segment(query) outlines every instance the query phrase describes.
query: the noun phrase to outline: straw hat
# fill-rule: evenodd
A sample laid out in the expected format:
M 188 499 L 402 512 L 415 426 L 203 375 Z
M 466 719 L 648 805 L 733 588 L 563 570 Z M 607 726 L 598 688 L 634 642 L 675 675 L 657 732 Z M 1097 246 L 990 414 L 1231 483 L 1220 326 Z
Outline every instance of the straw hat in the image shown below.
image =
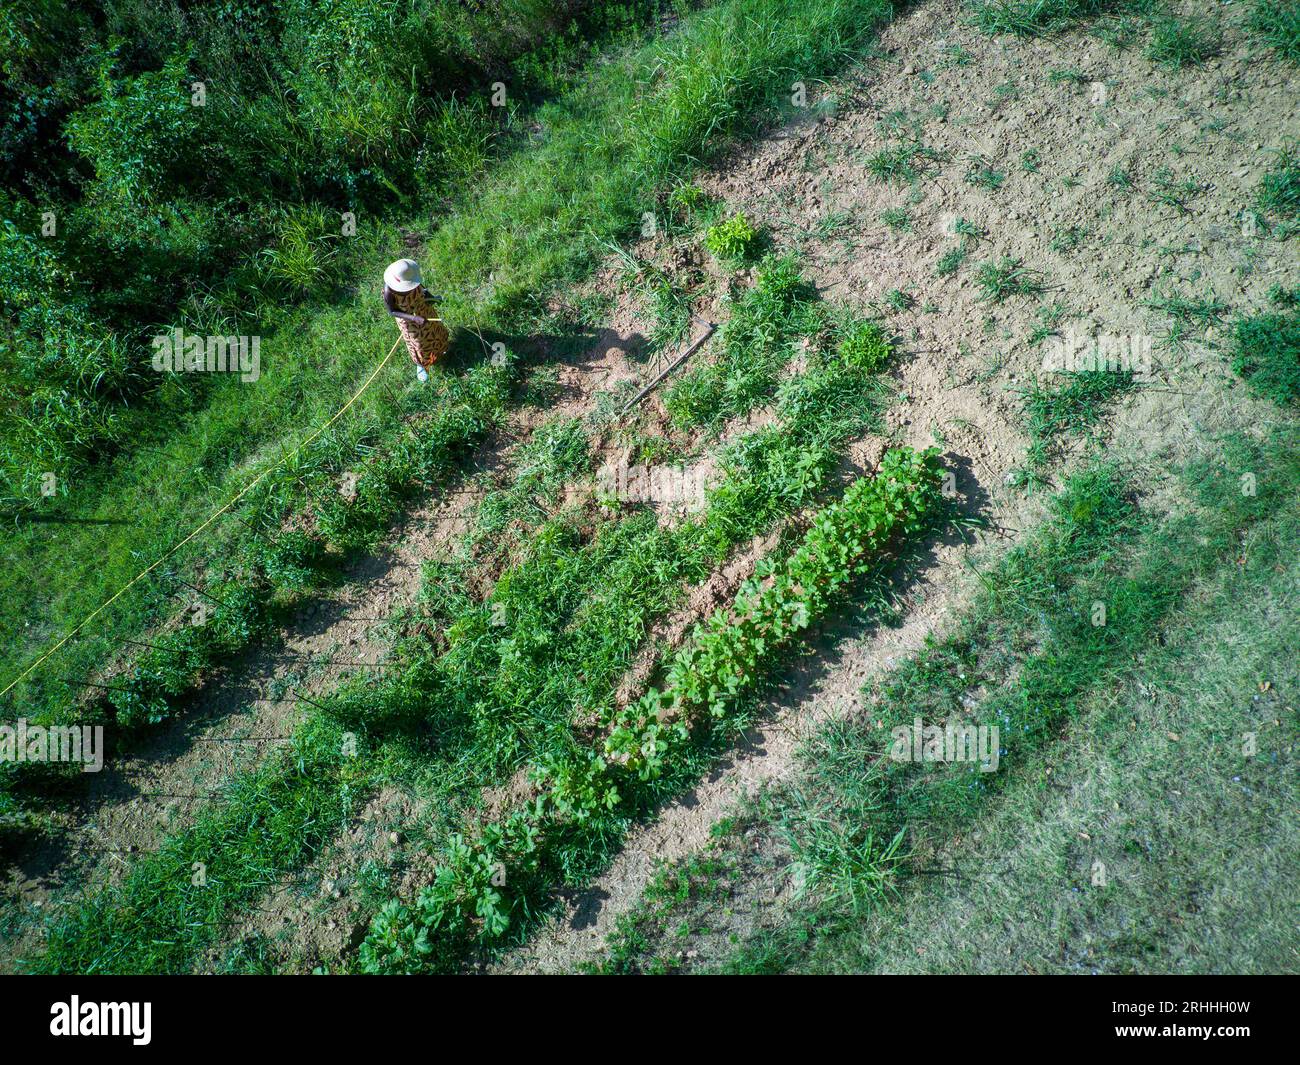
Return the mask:
M 399 259 L 388 266 L 385 271 L 384 277 L 386 285 L 394 291 L 403 292 L 411 291 L 422 284 L 422 278 L 419 265 L 412 259 Z

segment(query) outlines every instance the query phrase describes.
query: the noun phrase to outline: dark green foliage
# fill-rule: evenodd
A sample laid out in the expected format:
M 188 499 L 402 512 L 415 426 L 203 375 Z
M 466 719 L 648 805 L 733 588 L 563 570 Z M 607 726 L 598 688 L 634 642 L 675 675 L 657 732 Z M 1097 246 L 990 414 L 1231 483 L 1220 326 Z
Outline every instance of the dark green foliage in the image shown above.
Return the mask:
M 5 65 L 0 80 L 0 109 L 12 117 L 0 127 L 0 202 L 6 222 L 0 236 L 0 378 L 4 379 L 0 499 L 31 502 L 39 473 L 54 469 L 67 479 L 123 442 L 146 413 L 139 404 L 167 381 L 149 366 L 149 336 L 179 322 L 192 332 L 264 333 L 272 306 L 305 298 L 321 302 L 336 297 L 350 259 L 344 211 L 369 224 L 419 195 L 439 208 L 481 173 L 488 160 L 523 140 L 523 114 L 535 101 L 564 87 L 599 45 L 632 40 L 657 19 L 657 3 L 570 0 L 554 5 L 502 0 L 468 6 L 437 0 L 334 0 L 324 5 L 288 0 L 239 5 L 174 5 L 112 0 L 95 11 L 50 0 L 15 0 L 4 13 Z M 506 85 L 504 106 L 492 107 L 490 85 Z
M 1240 319 L 1233 324 L 1232 370 L 1243 377 L 1252 390 L 1282 405 L 1300 404 L 1300 311 L 1292 309 L 1289 313 L 1268 313 Z

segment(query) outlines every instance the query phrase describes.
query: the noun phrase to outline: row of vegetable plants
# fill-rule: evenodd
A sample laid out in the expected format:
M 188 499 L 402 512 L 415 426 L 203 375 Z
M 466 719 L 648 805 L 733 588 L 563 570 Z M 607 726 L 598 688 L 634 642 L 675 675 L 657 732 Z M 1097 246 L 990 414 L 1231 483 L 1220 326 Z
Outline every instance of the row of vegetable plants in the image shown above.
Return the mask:
M 357 957 L 357 969 L 368 974 L 455 969 L 472 948 L 502 943 L 512 927 L 524 925 L 543 908 L 564 861 L 558 852 L 575 847 L 576 837 L 619 831 L 657 795 L 654 785 L 669 774 L 673 761 L 709 734 L 724 734 L 740 723 L 739 708 L 800 635 L 825 617 L 856 581 L 881 564 L 881 555 L 891 542 L 921 533 L 940 511 L 942 473 L 937 450 L 916 451 L 905 447 L 888 450 L 877 475 L 857 480 L 838 501 L 819 512 L 796 549 L 784 561 L 767 561 L 741 590 L 732 605 L 711 614 L 666 666 L 663 685 L 622 708 L 612 707 L 599 719 L 604 739 L 533 766 L 534 799 L 504 819 L 485 825 L 473 839 L 454 835 L 434 879 L 411 904 L 392 900 L 375 918 Z

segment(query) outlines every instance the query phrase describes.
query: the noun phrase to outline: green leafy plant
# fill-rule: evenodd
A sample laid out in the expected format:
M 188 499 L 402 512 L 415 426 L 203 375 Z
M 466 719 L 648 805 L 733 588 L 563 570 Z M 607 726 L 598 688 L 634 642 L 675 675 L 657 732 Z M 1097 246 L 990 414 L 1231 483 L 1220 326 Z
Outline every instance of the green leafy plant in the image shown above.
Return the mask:
M 732 263 L 744 261 L 753 253 L 758 234 L 748 220 L 744 212 L 740 212 L 730 218 L 710 226 L 705 233 L 705 243 L 711 253 L 721 261 Z
M 544 761 L 532 774 L 540 793 L 526 808 L 484 828 L 473 841 L 457 835 L 448 846 L 433 885 L 421 892 L 414 905 L 392 902 L 375 917 L 358 957 L 362 972 L 446 971 L 472 942 L 497 943 L 544 890 L 553 846 L 589 825 L 599 832 L 602 818 L 615 814 L 632 801 L 637 788 L 662 776 L 691 741 L 694 729 L 719 728 L 743 693 L 758 683 L 774 655 L 823 616 L 876 562 L 875 556 L 891 539 L 920 532 L 940 505 L 938 452 L 897 448 L 885 453 L 878 476 L 855 481 L 841 500 L 819 512 L 799 546 L 784 563 L 766 562 L 740 592 L 730 610 L 719 610 L 697 628 L 668 666 L 663 689 L 652 689 L 628 706 L 605 708 L 600 717 L 606 735 L 600 748 L 571 748 Z
M 887 337 L 876 323 L 866 320 L 854 323 L 841 338 L 836 349 L 837 357 L 847 365 L 866 372 L 875 372 L 884 367 L 892 354 L 892 346 Z

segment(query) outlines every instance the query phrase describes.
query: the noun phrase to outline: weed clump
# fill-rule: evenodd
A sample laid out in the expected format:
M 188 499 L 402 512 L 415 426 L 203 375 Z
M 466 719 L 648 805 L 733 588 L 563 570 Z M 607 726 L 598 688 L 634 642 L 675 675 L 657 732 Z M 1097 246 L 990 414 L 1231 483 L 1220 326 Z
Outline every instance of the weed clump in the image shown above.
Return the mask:
M 1037 36 L 1062 30 L 1087 18 L 1103 13 L 1110 4 L 1110 0 L 978 0 L 973 11 L 976 26 L 987 34 L 1011 34 L 1024 37 Z
M 1073 373 L 1069 380 L 1057 387 L 1045 386 L 1035 380 L 1021 392 L 1030 444 L 1027 454 L 1029 471 L 1022 471 L 1019 480 L 1022 486 L 1032 487 L 1042 481 L 1037 471 L 1047 464 L 1065 433 L 1089 433 L 1117 398 L 1135 386 L 1132 373 L 1098 370 Z
M 1259 204 L 1266 211 L 1286 219 L 1294 219 L 1300 212 L 1300 161 L 1293 150 L 1282 153 L 1279 165 L 1265 174 L 1260 186 L 1258 197 Z
M 1238 320 L 1234 325 L 1233 338 L 1234 349 L 1231 362 L 1232 370 L 1241 376 L 1253 391 L 1281 405 L 1295 405 L 1300 402 L 1300 313 L 1293 310 L 1289 313 L 1258 315 Z
M 1146 53 L 1149 58 L 1165 65 L 1179 68 L 1202 63 L 1218 54 L 1222 47 L 1222 38 L 1217 27 L 1213 22 L 1205 18 L 1197 17 L 1182 19 L 1169 17 L 1156 20 L 1152 25 L 1152 37 Z
M 1023 295 L 1038 295 L 1047 289 L 1041 272 L 1026 267 L 1021 259 L 1007 257 L 995 262 L 987 262 L 981 266 L 975 278 L 984 291 L 984 298 L 993 302 L 1001 302 L 1012 296 Z
M 710 226 L 705 232 L 705 243 L 710 252 L 723 263 L 740 263 L 750 258 L 755 248 L 758 234 L 743 211 L 730 218 Z
M 807 317 L 812 307 L 811 290 L 792 257 L 769 254 L 760 262 L 754 286 L 731 302 L 731 316 L 720 333 L 720 351 L 715 361 L 698 366 L 679 380 L 665 395 L 665 406 L 676 424 L 684 428 L 696 426 L 715 427 L 725 419 L 748 412 L 773 393 L 782 367 L 791 359 L 794 340 L 811 324 Z
M 836 350 L 837 356 L 843 364 L 867 372 L 875 372 L 884 366 L 892 354 L 893 349 L 891 343 L 877 324 L 868 320 L 862 320 L 853 325 L 842 338 Z

